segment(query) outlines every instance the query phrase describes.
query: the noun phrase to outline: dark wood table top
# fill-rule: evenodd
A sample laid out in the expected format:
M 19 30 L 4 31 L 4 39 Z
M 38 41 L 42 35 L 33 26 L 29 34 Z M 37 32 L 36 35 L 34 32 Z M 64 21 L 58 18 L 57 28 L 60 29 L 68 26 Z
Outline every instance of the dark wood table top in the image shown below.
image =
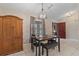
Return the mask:
M 48 35 L 44 36 L 38 37 L 36 38 L 40 41 L 52 40 L 50 39 L 54 38 L 60 38 L 56 36 L 46 36 Z

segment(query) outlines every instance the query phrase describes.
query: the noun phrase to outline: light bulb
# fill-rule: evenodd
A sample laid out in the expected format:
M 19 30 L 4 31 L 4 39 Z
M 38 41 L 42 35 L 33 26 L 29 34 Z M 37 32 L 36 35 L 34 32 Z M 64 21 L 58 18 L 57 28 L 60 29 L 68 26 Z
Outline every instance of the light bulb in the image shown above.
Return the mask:
M 45 14 L 41 14 L 40 17 L 41 18 L 45 18 L 47 16 Z

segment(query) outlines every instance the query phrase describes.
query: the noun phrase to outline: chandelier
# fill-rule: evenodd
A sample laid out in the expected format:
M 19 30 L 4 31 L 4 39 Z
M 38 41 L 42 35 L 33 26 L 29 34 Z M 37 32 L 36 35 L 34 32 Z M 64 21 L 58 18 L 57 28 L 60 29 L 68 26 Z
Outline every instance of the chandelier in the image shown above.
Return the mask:
M 44 9 L 44 7 L 42 6 L 44 6 L 42 2 L 41 4 L 42 8 L 41 9 L 40 15 L 37 17 L 40 19 L 46 19 L 47 17 L 47 13 Z M 52 3 L 47 9 L 47 11 L 54 5 Z
M 46 13 L 44 12 L 43 3 L 40 5 L 42 5 L 41 12 L 39 16 L 40 19 L 45 19 L 46 17 Z

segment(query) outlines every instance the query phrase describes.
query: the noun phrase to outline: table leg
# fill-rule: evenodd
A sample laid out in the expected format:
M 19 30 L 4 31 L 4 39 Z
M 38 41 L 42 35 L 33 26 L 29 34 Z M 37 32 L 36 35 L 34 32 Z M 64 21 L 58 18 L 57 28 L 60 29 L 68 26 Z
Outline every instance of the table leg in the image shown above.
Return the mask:
M 39 47 L 39 54 L 38 54 L 40 57 L 40 44 Z
M 60 53 L 60 38 L 58 38 L 58 50 Z
M 48 56 L 48 49 L 46 49 L 46 56 Z
M 36 57 L 37 55 L 37 46 L 36 48 Z
M 44 49 L 42 45 L 42 56 L 44 53 Z

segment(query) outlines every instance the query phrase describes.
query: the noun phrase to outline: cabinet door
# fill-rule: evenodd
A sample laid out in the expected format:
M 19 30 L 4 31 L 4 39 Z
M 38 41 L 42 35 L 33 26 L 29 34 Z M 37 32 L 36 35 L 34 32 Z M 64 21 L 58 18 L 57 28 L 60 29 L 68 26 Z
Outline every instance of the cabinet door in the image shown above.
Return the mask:
M 17 51 L 21 51 L 23 48 L 23 39 L 22 26 L 22 20 L 20 19 L 14 18 L 14 42 L 15 46 L 14 46 L 16 50 Z
M 3 45 L 3 43 L 2 39 L 3 41 L 2 34 L 2 17 L 0 17 L 0 55 L 2 55 L 3 51 L 2 45 L 3 47 L 2 43 Z
M 4 18 L 3 16 L 3 43 L 4 55 L 11 54 L 16 52 L 21 51 L 23 46 L 21 45 L 23 44 L 22 41 L 22 23 L 20 19 L 16 17 L 9 16 L 5 16 Z
M 12 30 L 15 30 L 11 27 L 13 27 L 12 21 L 10 17 L 5 17 L 7 16 L 3 17 L 3 51 L 4 49 L 3 54 L 5 55 L 13 53 L 13 35 L 14 31 Z

